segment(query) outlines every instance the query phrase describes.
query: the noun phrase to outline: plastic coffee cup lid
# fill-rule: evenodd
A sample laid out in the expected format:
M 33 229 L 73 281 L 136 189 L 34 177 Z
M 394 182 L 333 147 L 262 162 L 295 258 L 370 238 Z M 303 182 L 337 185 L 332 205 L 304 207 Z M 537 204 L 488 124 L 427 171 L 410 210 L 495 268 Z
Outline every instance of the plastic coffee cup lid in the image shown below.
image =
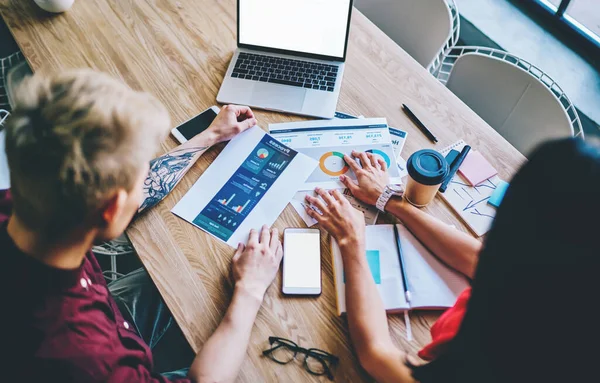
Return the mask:
M 449 166 L 443 155 L 436 151 L 431 149 L 425 149 L 416 152 L 412 155 L 410 157 L 407 162 L 407 169 L 410 176 L 412 178 L 417 182 L 424 185 L 436 185 L 441 184 L 448 175 L 449 171 Z

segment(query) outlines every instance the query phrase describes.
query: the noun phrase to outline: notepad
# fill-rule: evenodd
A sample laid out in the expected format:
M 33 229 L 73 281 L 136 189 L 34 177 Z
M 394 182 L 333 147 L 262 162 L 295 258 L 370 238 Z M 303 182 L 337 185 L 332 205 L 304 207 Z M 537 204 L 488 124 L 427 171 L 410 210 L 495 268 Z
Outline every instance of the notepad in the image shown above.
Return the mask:
M 496 214 L 496 208 L 488 203 L 489 199 L 494 193 L 497 188 L 503 181 L 496 175 L 487 179 L 476 186 L 471 186 L 464 176 L 460 172 L 453 177 L 448 185 L 447 190 L 443 193 L 438 193 L 441 198 L 446 201 L 455 212 L 469 227 L 477 236 L 481 236 L 488 232 L 492 224 Z M 467 143 L 461 140 L 439 152 L 446 157 L 452 150 L 461 151 Z
M 443 309 L 453 306 L 459 294 L 469 286 L 467 278 L 448 267 L 426 249 L 404 225 L 398 225 L 407 277 L 412 299 L 410 304 L 406 301 L 403 286 L 401 269 L 394 234 L 393 225 L 374 225 L 366 227 L 366 239 L 367 259 L 371 273 L 381 296 L 386 310 L 391 313 L 414 309 Z M 340 250 L 336 242 L 332 239 L 332 251 L 336 292 L 336 300 L 338 316 L 346 311 L 345 281 L 343 261 Z
M 460 167 L 458 171 L 472 186 L 476 186 L 498 174 L 497 170 L 478 152 L 474 150 L 471 150 Z

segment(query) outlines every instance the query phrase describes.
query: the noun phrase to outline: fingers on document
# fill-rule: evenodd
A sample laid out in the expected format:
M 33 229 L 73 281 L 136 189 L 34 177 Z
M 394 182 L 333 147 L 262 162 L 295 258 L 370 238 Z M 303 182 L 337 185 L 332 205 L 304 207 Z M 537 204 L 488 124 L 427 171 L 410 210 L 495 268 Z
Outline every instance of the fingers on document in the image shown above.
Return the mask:
M 265 245 L 269 245 L 270 243 L 271 237 L 271 233 L 269 228 L 267 225 L 263 225 L 261 229 L 260 242 L 261 244 Z
M 340 175 L 340 180 L 351 192 L 354 195 L 357 190 L 358 190 L 358 186 L 353 180 L 348 177 L 344 175 L 342 175 L 341 177 Z
M 307 195 L 306 197 L 306 201 L 311 205 L 315 207 L 324 213 L 328 210 L 323 200 Z M 314 210 L 309 207 L 309 209 L 314 211 Z M 316 215 L 320 215 L 316 212 L 315 213 Z

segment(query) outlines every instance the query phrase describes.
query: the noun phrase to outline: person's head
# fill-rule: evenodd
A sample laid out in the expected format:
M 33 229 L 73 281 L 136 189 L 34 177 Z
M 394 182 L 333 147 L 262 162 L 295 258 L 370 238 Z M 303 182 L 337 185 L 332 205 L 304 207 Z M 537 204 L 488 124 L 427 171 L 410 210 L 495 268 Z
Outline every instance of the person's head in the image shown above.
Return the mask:
M 457 336 L 449 345 L 446 353 L 431 363 L 414 369 L 414 376 L 423 383 L 436 382 L 568 382 L 597 380 L 595 363 L 599 338 L 597 318 L 590 314 L 596 311 L 600 287 L 600 148 L 575 139 L 548 142 L 540 147 L 512 180 L 484 246 L 476 272 L 467 312 Z
M 158 100 L 146 93 L 134 91 L 124 84 L 104 74 L 88 70 L 79 70 L 52 76 L 36 75 L 25 80 L 15 93 L 15 107 L 6 125 L 6 152 L 9 166 L 15 217 L 30 230 L 51 240 L 58 240 L 76 230 L 97 231 L 96 240 L 108 240 L 122 234 L 142 201 L 143 183 L 148 171 L 149 162 L 168 132 L 170 121 L 168 113 Z

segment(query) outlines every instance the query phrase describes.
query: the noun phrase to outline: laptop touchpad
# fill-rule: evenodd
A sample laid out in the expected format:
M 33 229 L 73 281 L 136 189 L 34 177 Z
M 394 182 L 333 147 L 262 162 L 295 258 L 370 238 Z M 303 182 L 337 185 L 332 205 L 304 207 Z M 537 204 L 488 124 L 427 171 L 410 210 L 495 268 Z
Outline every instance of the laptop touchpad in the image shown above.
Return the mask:
M 297 111 L 301 111 L 302 109 L 306 92 L 306 89 L 287 86 L 282 86 L 264 83 L 255 84 L 252 96 L 252 104 L 271 109 Z

